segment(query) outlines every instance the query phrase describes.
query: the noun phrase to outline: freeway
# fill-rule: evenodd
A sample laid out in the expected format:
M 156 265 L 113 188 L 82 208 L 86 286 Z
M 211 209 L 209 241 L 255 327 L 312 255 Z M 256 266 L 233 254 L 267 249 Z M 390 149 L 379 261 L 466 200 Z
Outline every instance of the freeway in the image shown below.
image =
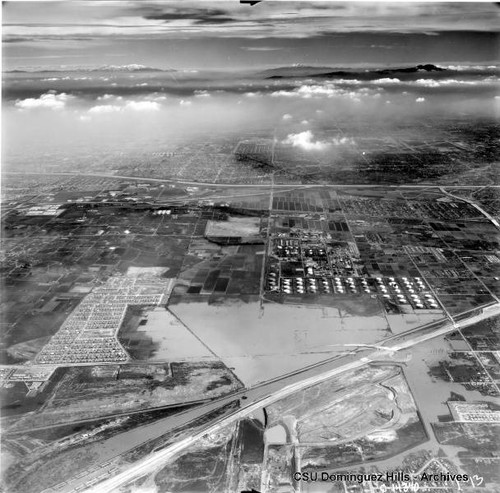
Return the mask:
M 320 187 L 339 188 L 380 188 L 384 189 L 388 188 L 399 189 L 426 189 L 435 188 L 439 189 L 442 185 L 424 184 L 402 185 L 357 184 L 276 184 L 270 183 L 250 184 L 217 183 L 169 179 L 120 175 L 108 173 L 86 173 L 64 172 L 26 172 L 4 171 L 3 174 L 20 175 L 66 176 L 71 176 L 107 178 L 149 182 L 177 184 L 189 186 L 225 188 L 288 188 L 292 187 L 301 188 L 316 188 Z M 472 189 L 484 187 L 484 185 L 453 185 L 453 189 Z M 488 185 L 492 188 L 500 188 L 500 185 Z
M 156 412 L 164 410 L 174 410 L 179 408 L 188 407 L 190 408 L 202 404 L 206 404 L 212 401 L 209 399 L 199 399 L 178 404 L 152 407 L 131 411 L 119 412 L 92 418 L 73 420 L 66 422 L 58 422 L 42 426 L 31 426 L 28 428 L 19 428 L 9 429 L 9 435 L 16 435 L 38 431 L 52 429 L 70 425 L 74 426 L 83 424 L 94 423 L 106 420 L 111 420 L 122 417 L 129 417 L 150 412 Z
M 454 195 L 447 191 L 446 191 L 444 187 L 439 187 L 439 190 L 444 194 L 454 199 L 465 202 L 471 205 L 489 220 L 496 228 L 500 230 L 500 226 L 499 222 L 486 211 L 479 205 L 470 199 L 465 198 Z
M 161 450 L 152 453 L 117 474 L 92 487 L 88 491 L 94 493 L 108 493 L 136 478 L 152 472 L 166 462 L 185 450 L 207 434 L 214 433 L 226 426 L 260 409 L 301 390 L 324 381 L 341 373 L 354 370 L 372 362 L 382 361 L 391 362 L 391 354 L 397 351 L 408 348 L 434 338 L 445 335 L 456 330 L 476 323 L 487 318 L 500 314 L 500 303 L 496 303 L 483 308 L 479 313 L 473 312 L 466 318 L 462 319 L 458 322 L 450 321 L 441 325 L 437 330 L 431 331 L 425 325 L 420 331 L 412 331 L 412 337 L 408 338 L 404 333 L 400 337 L 392 338 L 392 344 L 383 349 L 362 348 L 346 356 L 339 357 L 319 363 L 299 372 L 292 379 L 289 374 L 285 377 L 251 388 L 244 392 L 246 399 L 239 410 L 221 419 L 216 423 L 209 424 L 198 432 L 186 437 L 178 442 Z M 393 352 L 386 351 L 389 347 Z
M 206 434 L 213 433 L 230 424 L 276 401 L 302 389 L 331 377 L 339 373 L 355 369 L 363 366 L 371 360 L 367 357 L 344 364 L 339 368 L 332 369 L 316 377 L 310 377 L 297 383 L 289 385 L 282 389 L 275 392 L 269 396 L 251 401 L 252 391 L 245 393 L 250 403 L 239 411 L 220 420 L 215 424 L 172 445 L 162 450 L 153 453 L 129 467 L 124 471 L 114 477 L 108 479 L 88 491 L 96 493 L 109 493 L 131 480 L 135 478 L 153 471 L 167 460 L 173 458 L 177 453 L 181 452 L 198 441 Z

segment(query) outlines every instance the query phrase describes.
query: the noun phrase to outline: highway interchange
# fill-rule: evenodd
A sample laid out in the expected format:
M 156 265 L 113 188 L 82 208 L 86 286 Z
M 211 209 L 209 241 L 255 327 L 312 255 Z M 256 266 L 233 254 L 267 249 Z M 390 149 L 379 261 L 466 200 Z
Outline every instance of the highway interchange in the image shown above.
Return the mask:
M 480 312 L 474 311 L 458 322 L 449 317 L 438 323 L 434 322 L 391 337 L 379 342 L 377 346 L 351 345 L 345 347 L 345 353 L 301 369 L 289 374 L 237 392 L 211 402 L 204 403 L 170 418 L 166 418 L 155 424 L 155 435 L 160 436 L 175 428 L 188 424 L 196 419 L 236 400 L 241 404 L 238 410 L 204 426 L 195 433 L 190 434 L 173 444 L 150 454 L 131 465 L 118 470 L 114 469 L 111 476 L 109 471 L 99 475 L 99 469 L 93 468 L 92 472 L 79 478 L 70 479 L 63 485 L 58 485 L 48 490 L 66 493 L 78 491 L 86 491 L 94 493 L 109 493 L 131 481 L 159 469 L 167 462 L 186 450 L 204 435 L 214 433 L 218 430 L 247 416 L 260 409 L 294 393 L 321 382 L 341 373 L 354 370 L 374 362 L 394 362 L 393 357 L 395 353 L 434 338 L 442 336 L 500 313 L 500 305 L 498 301 L 484 308 Z M 470 203 L 499 229 L 499 223 L 474 202 L 453 195 L 439 185 L 395 185 L 391 186 L 365 185 L 276 184 L 271 182 L 266 184 L 220 184 L 178 180 L 129 176 L 100 173 L 83 173 L 56 172 L 43 174 L 66 176 L 84 176 L 120 179 L 212 188 L 265 189 L 267 193 L 283 189 L 307 189 L 321 187 L 337 188 L 434 189 L 456 200 L 460 200 Z M 453 189 L 473 189 L 478 187 L 471 185 L 449 187 Z M 147 432 L 144 436 L 144 443 L 153 438 Z M 91 486 L 98 476 L 105 479 Z M 25 174 L 16 172 L 6 172 L 10 174 Z
M 359 347 L 346 355 L 329 359 L 280 378 L 225 397 L 217 401 L 219 407 L 239 397 L 241 406 L 239 410 L 213 423 L 208 424 L 199 431 L 161 450 L 152 453 L 109 478 L 84 491 L 95 493 L 109 493 L 131 481 L 161 468 L 167 461 L 174 458 L 207 434 L 215 433 L 220 429 L 258 410 L 292 394 L 344 372 L 355 370 L 373 362 L 383 361 L 391 363 L 394 352 L 403 350 L 437 337 L 443 336 L 454 331 L 491 317 L 500 314 L 500 303 L 494 303 L 478 311 L 471 312 L 469 316 L 457 322 L 449 321 L 442 323 L 435 330 L 429 330 L 429 326 L 423 326 L 393 337 L 378 345 L 385 347 L 373 350 L 373 348 Z M 207 407 L 213 409 L 213 402 Z M 196 408 L 197 414 L 202 409 Z M 189 412 L 185 417 L 189 420 Z M 63 489 L 62 491 L 75 491 Z

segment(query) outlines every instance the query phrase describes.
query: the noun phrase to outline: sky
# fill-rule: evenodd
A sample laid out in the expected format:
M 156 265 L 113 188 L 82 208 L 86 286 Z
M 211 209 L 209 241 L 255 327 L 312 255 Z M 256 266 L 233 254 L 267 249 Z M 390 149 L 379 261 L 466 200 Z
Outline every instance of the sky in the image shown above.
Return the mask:
M 3 65 L 6 70 L 29 67 L 87 66 L 140 64 L 165 69 L 236 69 L 296 64 L 341 66 L 376 65 L 402 65 L 418 63 L 495 63 L 498 59 L 499 38 L 498 31 L 500 9 L 493 3 L 479 2 L 471 3 L 449 2 L 445 3 L 325 2 L 308 1 L 300 2 L 265 0 L 255 6 L 241 5 L 237 0 L 217 1 L 108 1 L 34 2 L 8 1 L 3 3 Z

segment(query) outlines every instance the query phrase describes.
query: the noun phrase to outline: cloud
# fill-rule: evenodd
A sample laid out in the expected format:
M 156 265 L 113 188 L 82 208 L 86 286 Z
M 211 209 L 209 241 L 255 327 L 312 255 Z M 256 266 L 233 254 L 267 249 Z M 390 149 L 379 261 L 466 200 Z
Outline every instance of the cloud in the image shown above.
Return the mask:
M 376 90 L 368 88 L 345 88 L 339 87 L 334 83 L 327 83 L 323 84 L 305 84 L 293 90 L 282 90 L 271 92 L 271 97 L 298 97 L 306 99 L 317 98 L 330 98 L 337 97 L 350 99 L 355 102 L 360 102 L 363 97 L 377 97 L 378 95 Z
M 40 80 L 44 82 L 49 82 L 61 80 L 68 80 L 72 79 L 68 76 L 64 76 L 66 77 L 54 77 L 44 78 Z
M 88 113 L 95 114 L 104 114 L 118 112 L 122 110 L 122 106 L 112 105 L 98 105 L 91 107 L 88 111 Z
M 292 91 L 282 90 L 278 90 L 280 91 L 275 91 L 271 93 L 271 96 L 274 97 L 294 97 L 299 96 L 299 95 L 296 90 Z
M 283 49 L 282 47 L 264 46 L 254 46 L 256 47 L 249 46 L 245 46 L 240 48 L 247 51 L 258 51 L 263 52 L 274 51 L 278 51 Z
M 380 78 L 382 79 L 377 79 L 372 82 L 375 84 L 400 84 L 401 82 L 401 80 L 397 78 Z
M 300 147 L 305 150 L 322 150 L 328 147 L 328 142 L 316 141 L 313 140 L 314 136 L 310 130 L 309 130 L 295 134 L 289 134 L 283 142 L 284 144 L 288 144 L 294 147 Z
M 361 86 L 356 83 L 351 87 L 338 81 L 319 83 L 311 83 L 303 84 L 294 88 L 277 90 L 270 93 L 271 97 L 291 98 L 314 99 L 334 98 L 339 99 L 349 100 L 355 103 L 359 103 L 363 101 L 372 100 L 381 98 L 384 90 L 383 86 L 418 87 L 434 88 L 445 87 L 469 87 L 480 86 L 484 87 L 497 85 L 500 79 L 494 76 L 490 76 L 477 80 L 443 79 L 418 79 L 414 81 L 403 81 L 398 78 L 382 78 L 371 81 L 364 82 L 365 86 Z
M 439 87 L 443 83 L 436 80 L 430 79 L 418 79 L 415 83 L 422 86 L 427 87 Z
M 154 102 L 162 101 L 166 101 L 168 97 L 163 94 L 154 93 L 148 96 L 150 101 L 156 101 Z
M 109 104 L 95 105 L 88 110 L 88 113 L 93 114 L 106 114 L 115 113 L 128 110 L 141 112 L 148 111 L 158 111 L 161 107 L 157 101 L 138 101 L 130 100 L 123 104 Z M 111 95 L 106 95 L 96 99 L 99 99 L 109 100 L 114 98 L 114 102 L 120 102 L 124 99 L 121 97 L 115 97 Z
M 446 86 L 465 86 L 494 85 L 498 83 L 499 79 L 496 77 L 490 76 L 492 77 L 487 77 L 480 80 L 469 80 L 447 79 L 442 80 L 428 79 L 419 79 L 415 81 L 415 84 L 420 86 L 433 88 L 437 87 Z
M 282 120 L 288 120 L 293 118 L 291 114 L 285 114 L 282 116 Z
M 107 101 L 115 99 L 113 100 L 120 101 L 124 99 L 120 96 L 116 96 L 112 94 L 104 94 L 104 95 L 97 97 L 97 101 Z
M 179 104 L 182 106 L 189 106 L 193 103 L 192 102 L 188 100 L 182 100 L 184 99 L 180 100 Z
M 85 2 L 31 2 L 5 2 L 3 35 L 10 42 L 27 42 L 59 41 L 68 45 L 68 39 L 94 40 L 99 37 L 122 36 L 145 38 L 158 35 L 161 39 L 177 37 L 209 37 L 214 36 L 265 40 L 265 46 L 244 46 L 251 51 L 264 51 L 269 48 L 273 48 L 271 39 L 282 38 L 303 38 L 336 35 L 340 33 L 423 33 L 435 36 L 438 32 L 468 30 L 472 31 L 497 32 L 497 9 L 494 4 L 483 2 L 448 2 L 444 3 L 378 2 L 329 2 L 309 0 L 305 2 L 294 2 L 291 8 L 289 2 L 263 2 L 256 8 L 244 8 L 236 1 L 217 2 L 213 5 L 206 1 L 183 0 L 179 2 L 106 2 L 89 0 Z M 372 41 L 375 49 L 389 49 L 391 45 Z M 82 41 L 73 41 L 75 48 L 81 48 Z
M 486 65 L 488 66 L 482 65 L 448 65 L 444 67 L 450 70 L 461 71 L 484 71 L 497 70 L 499 67 L 495 65 Z
M 340 145 L 355 145 L 355 141 L 353 138 L 349 137 L 339 137 L 341 138 L 335 137 L 331 142 L 332 144 L 337 146 Z
M 321 97 L 331 97 L 335 95 L 338 95 L 345 91 L 341 89 L 336 89 L 333 84 L 327 84 L 323 85 L 303 85 L 296 89 L 290 90 L 281 90 L 272 92 L 271 95 L 273 97 L 300 97 L 304 98 Z
M 128 101 L 125 106 L 126 111 L 128 109 L 136 111 L 156 111 L 160 110 L 160 104 L 155 101 Z
M 22 100 L 18 100 L 14 103 L 16 107 L 22 110 L 38 109 L 42 109 L 61 110 L 65 108 L 66 104 L 73 97 L 65 93 L 56 94 L 54 91 L 50 91 L 47 93 L 43 94 L 38 98 L 29 98 Z
M 331 97 L 340 94 L 343 90 L 336 89 L 334 85 L 330 84 L 327 84 L 323 86 L 317 85 L 304 85 L 299 88 L 297 92 L 301 97 L 308 98 L 318 96 L 324 96 Z
M 362 84 L 362 81 L 357 79 L 335 79 L 335 84 L 350 85 L 358 85 Z
M 289 134 L 286 139 L 282 141 L 285 144 L 291 145 L 295 147 L 300 147 L 305 150 L 323 150 L 331 146 L 355 145 L 355 140 L 351 137 L 341 136 L 343 137 L 335 137 L 328 141 L 314 141 L 314 134 L 309 130 L 294 134 Z
M 151 14 L 144 15 L 144 19 L 149 20 L 160 20 L 166 23 L 178 21 L 185 21 L 189 19 L 193 24 L 203 25 L 218 24 L 223 24 L 230 23 L 237 20 L 230 16 L 229 16 L 225 10 L 213 8 L 200 8 L 192 7 L 188 8 L 180 7 L 179 8 L 166 10 Z

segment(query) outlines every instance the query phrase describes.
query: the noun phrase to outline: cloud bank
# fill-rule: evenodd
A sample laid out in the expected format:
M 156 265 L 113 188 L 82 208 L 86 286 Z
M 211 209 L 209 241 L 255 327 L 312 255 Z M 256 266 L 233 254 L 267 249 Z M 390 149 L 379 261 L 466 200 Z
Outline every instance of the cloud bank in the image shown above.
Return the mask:
M 65 108 L 66 104 L 73 97 L 65 93 L 56 94 L 55 92 L 51 91 L 50 92 L 43 94 L 38 98 L 29 98 L 22 100 L 17 100 L 14 106 L 22 110 L 38 109 L 42 109 L 61 110 Z

